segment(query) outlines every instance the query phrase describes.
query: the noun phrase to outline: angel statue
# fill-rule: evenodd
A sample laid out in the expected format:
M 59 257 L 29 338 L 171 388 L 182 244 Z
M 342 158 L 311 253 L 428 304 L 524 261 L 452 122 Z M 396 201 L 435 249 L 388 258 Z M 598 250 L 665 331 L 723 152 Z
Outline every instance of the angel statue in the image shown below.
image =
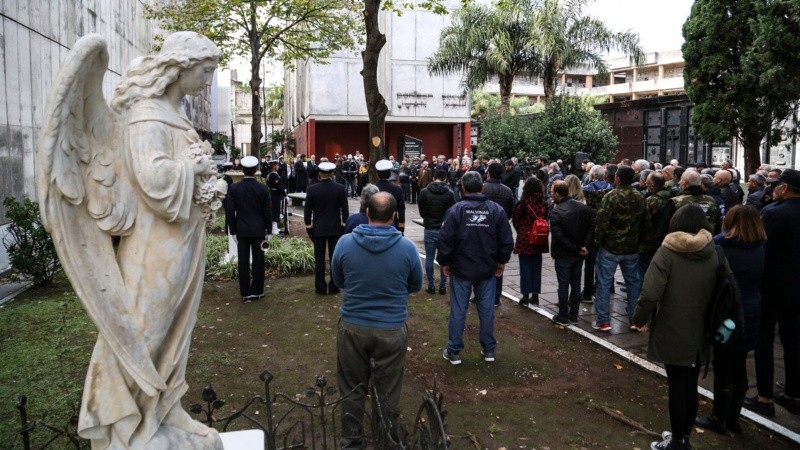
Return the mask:
M 81 437 L 91 440 L 93 449 L 223 449 L 218 432 L 192 419 L 181 405 L 181 398 L 188 389 L 185 379 L 187 360 L 204 278 L 205 227 L 207 219 L 220 204 L 216 172 L 209 143 L 202 141 L 181 108 L 182 97 L 205 91 L 222 53 L 208 38 L 193 32 L 176 32 L 166 38 L 159 54 L 134 59 L 116 88 L 110 107 L 103 96 L 102 83 L 109 59 L 105 38 L 93 34 L 79 39 L 63 64 L 48 100 L 38 156 L 38 192 L 43 222 L 52 236 L 66 274 L 99 333 L 85 380 L 78 430 Z M 111 239 L 120 237 L 116 249 Z

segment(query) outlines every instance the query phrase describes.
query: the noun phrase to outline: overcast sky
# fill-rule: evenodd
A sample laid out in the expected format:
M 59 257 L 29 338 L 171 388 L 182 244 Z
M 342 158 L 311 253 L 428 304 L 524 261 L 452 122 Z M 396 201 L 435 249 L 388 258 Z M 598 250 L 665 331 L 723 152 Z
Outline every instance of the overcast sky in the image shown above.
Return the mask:
M 682 27 L 690 13 L 693 0 L 596 0 L 594 4 L 589 7 L 587 14 L 603 21 L 614 31 L 630 30 L 638 33 L 642 47 L 647 52 L 679 50 L 683 42 Z

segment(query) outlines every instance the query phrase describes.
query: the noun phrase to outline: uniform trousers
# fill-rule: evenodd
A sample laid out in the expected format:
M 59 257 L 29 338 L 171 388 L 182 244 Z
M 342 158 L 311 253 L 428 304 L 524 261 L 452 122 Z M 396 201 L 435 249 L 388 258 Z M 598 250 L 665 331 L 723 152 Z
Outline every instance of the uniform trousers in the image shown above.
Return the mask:
M 315 290 L 317 294 L 335 293 L 339 290 L 334 284 L 332 279 L 326 283 L 326 247 L 328 260 L 332 260 L 332 256 L 340 235 L 335 236 L 314 236 L 313 238 L 315 265 Z
M 265 268 L 265 262 L 264 253 L 260 246 L 265 237 L 237 237 L 237 248 L 239 277 L 240 293 L 242 297 L 246 297 L 254 295 L 261 296 L 264 292 Z M 252 274 L 251 271 L 251 254 L 252 256 Z

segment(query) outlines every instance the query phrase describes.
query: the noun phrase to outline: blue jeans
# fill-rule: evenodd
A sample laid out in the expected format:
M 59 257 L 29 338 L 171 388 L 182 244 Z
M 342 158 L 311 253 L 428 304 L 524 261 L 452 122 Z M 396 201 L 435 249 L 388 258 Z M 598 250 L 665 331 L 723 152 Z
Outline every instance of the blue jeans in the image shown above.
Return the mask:
M 471 292 L 474 288 L 477 304 L 477 309 L 480 323 L 479 330 L 479 340 L 483 351 L 495 351 L 496 343 L 493 333 L 494 323 L 494 299 L 496 279 L 494 276 L 478 282 L 474 282 L 451 275 L 450 300 L 450 314 L 448 326 L 449 338 L 447 346 L 448 353 L 457 354 L 464 348 L 463 336 Z
M 541 293 L 542 254 L 540 253 L 528 255 L 519 254 L 520 284 L 521 294 L 537 294 Z
M 559 258 L 554 260 L 554 264 L 558 285 L 557 291 L 558 299 L 559 317 L 563 319 L 577 319 L 578 315 L 581 298 L 581 293 L 580 288 L 581 280 L 582 258 L 579 256 Z
M 638 253 L 617 255 L 612 253 L 601 247 L 598 251 L 596 262 L 596 269 L 597 281 L 595 303 L 595 309 L 597 316 L 597 324 L 610 323 L 610 289 L 614 282 L 614 275 L 618 265 L 621 269 L 627 290 L 627 305 L 626 310 L 629 320 L 632 318 L 642 285 L 642 277 L 640 276 L 638 263 L 639 257 Z
M 425 228 L 424 231 L 425 259 L 425 267 L 428 284 L 428 289 L 434 289 L 435 285 L 434 272 L 434 264 L 439 232 L 439 229 Z M 440 265 L 440 289 L 444 289 L 447 282 L 447 278 L 444 274 L 442 267 Z

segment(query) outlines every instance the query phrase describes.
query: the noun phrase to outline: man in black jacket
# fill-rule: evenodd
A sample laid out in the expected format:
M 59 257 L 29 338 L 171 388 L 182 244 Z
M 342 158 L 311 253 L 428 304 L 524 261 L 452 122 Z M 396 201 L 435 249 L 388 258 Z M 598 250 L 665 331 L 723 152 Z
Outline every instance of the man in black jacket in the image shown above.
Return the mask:
M 255 180 L 255 174 L 259 165 L 259 160 L 252 156 L 246 156 L 241 162 L 243 168 L 244 178 L 240 181 L 231 185 L 228 192 L 226 202 L 226 217 L 231 235 L 236 237 L 237 246 L 240 293 L 243 300 L 248 301 L 258 299 L 264 296 L 264 279 L 265 275 L 264 258 L 264 253 L 261 247 L 262 242 L 271 234 L 271 226 L 272 222 L 270 192 L 266 185 Z M 250 262 L 252 255 L 252 279 Z
M 445 213 L 455 202 L 454 195 L 445 182 L 447 175 L 447 171 L 437 170 L 434 174 L 434 180 L 421 190 L 419 197 L 419 213 L 423 220 L 424 230 L 425 260 L 425 268 L 428 284 L 427 294 L 432 294 L 436 293 L 433 268 L 439 232 Z M 440 280 L 439 295 L 446 295 L 446 288 L 447 278 L 444 274 L 443 270 L 440 266 Z
M 493 201 L 501 206 L 509 219 L 513 216 L 514 204 L 513 194 L 510 188 L 502 183 L 501 180 L 503 173 L 503 166 L 499 163 L 495 162 L 488 165 L 486 181 L 483 186 L 483 193 L 489 200 Z M 502 273 L 497 278 L 496 282 L 495 299 L 495 307 L 500 306 L 500 299 L 502 292 L 503 278 Z
M 308 187 L 304 210 L 304 220 L 308 234 L 314 245 L 315 269 L 315 291 L 318 295 L 337 294 L 339 290 L 331 279 L 328 283 L 325 279 L 326 257 L 326 246 L 329 259 L 332 259 L 333 252 L 338 240 L 342 236 L 349 213 L 348 202 L 344 186 L 332 181 L 336 167 L 334 163 L 324 162 L 318 166 L 320 181 Z
M 550 228 L 552 237 L 550 251 L 553 258 L 558 284 L 558 300 L 559 314 L 553 317 L 554 324 L 565 326 L 577 323 L 581 298 L 581 270 L 583 259 L 588 253 L 588 248 L 593 239 L 592 214 L 591 208 L 571 198 L 567 184 L 562 180 L 556 180 L 551 187 L 551 197 L 555 205 L 550 214 Z
M 511 158 L 505 162 L 505 171 L 502 176 L 502 183 L 508 187 L 512 192 L 514 205 L 518 200 L 518 193 L 521 176 L 521 171 Z

